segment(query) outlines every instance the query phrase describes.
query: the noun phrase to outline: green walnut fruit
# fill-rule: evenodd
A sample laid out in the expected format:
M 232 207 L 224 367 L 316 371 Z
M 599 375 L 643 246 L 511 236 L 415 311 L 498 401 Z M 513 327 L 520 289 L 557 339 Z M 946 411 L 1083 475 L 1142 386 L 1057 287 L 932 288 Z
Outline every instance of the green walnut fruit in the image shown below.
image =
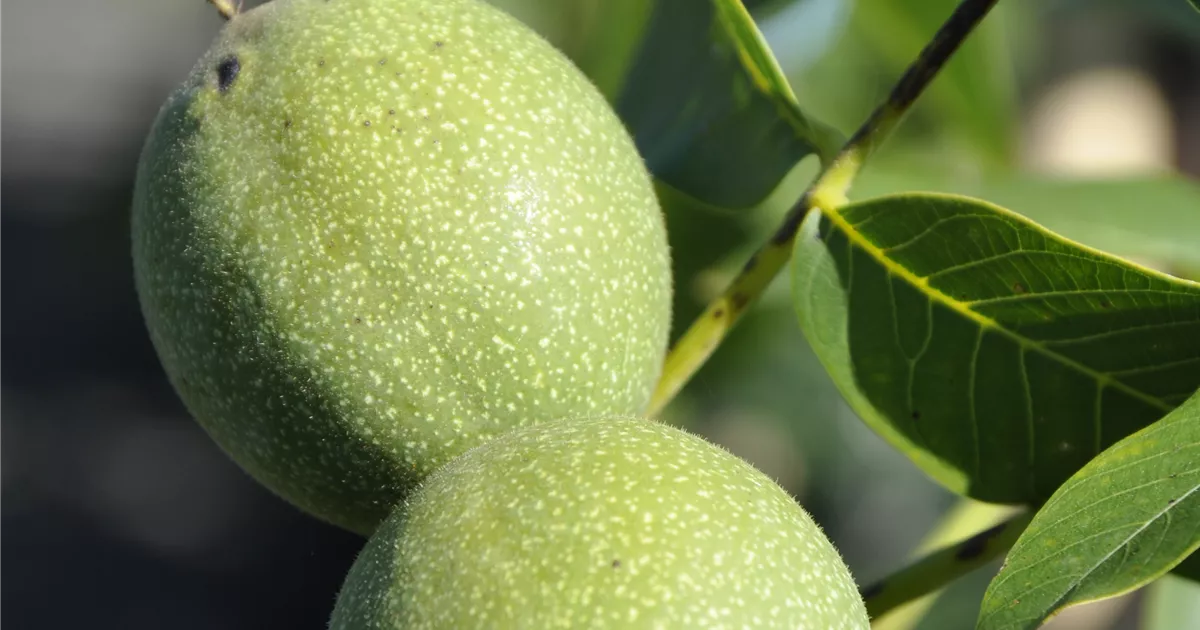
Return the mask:
M 141 156 L 133 206 L 133 254 L 143 314 L 164 367 L 191 413 L 232 457 L 264 484 L 310 513 L 358 532 L 370 533 L 421 478 L 457 454 L 515 427 L 568 416 L 639 412 L 646 405 L 664 355 L 670 315 L 670 265 L 663 220 L 648 174 L 624 127 L 589 81 L 558 52 L 512 17 L 475 0 L 275 0 L 232 19 L 160 113 Z
M 637 418 L 595 418 L 547 423 L 515 431 L 472 450 L 433 474 L 378 530 L 353 565 L 331 618 L 331 630 L 434 630 L 464 628 L 760 628 L 865 629 L 870 625 L 861 599 L 842 558 L 807 514 L 786 492 L 749 464 L 704 440 L 669 426 Z

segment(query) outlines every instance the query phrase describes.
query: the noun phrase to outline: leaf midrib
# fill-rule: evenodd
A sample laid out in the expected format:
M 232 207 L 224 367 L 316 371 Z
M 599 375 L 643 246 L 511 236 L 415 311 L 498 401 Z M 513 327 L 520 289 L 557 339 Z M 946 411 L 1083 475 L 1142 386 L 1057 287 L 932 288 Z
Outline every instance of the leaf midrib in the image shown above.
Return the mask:
M 1165 412 L 1171 411 L 1172 406 L 1117 379 L 1089 367 L 1049 349 L 1041 343 L 1018 334 L 1002 326 L 998 322 L 971 309 L 964 302 L 957 300 L 928 284 L 928 279 L 919 276 L 887 257 L 883 250 L 868 240 L 848 223 L 835 207 L 819 207 L 820 211 L 846 235 L 851 244 L 866 252 L 883 266 L 890 273 L 901 278 L 929 297 L 970 320 L 986 330 L 994 330 L 1014 341 L 1025 350 L 1032 349 L 1088 376 L 1098 382 L 1101 389 L 1110 386 Z

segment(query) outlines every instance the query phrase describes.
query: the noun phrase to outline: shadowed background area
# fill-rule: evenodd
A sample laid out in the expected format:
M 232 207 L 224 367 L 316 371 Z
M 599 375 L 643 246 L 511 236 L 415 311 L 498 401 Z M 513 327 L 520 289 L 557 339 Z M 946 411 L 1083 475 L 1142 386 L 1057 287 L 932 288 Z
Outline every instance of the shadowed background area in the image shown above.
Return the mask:
M 164 97 L 188 72 L 222 22 L 203 0 L 76 2 L 9 1 L 4 8 L 0 260 L 3 309 L 0 469 L 1 623 L 13 628 L 323 628 L 343 577 L 363 540 L 301 514 L 260 487 L 226 458 L 191 419 L 167 382 L 142 324 L 133 286 L 128 234 L 132 179 L 143 138 Z M 909 165 L 973 172 L 1004 165 L 1062 174 L 1158 173 L 1173 168 L 1200 175 L 1200 20 L 1182 0 L 1014 1 L 995 19 L 975 55 L 1003 72 L 950 75 L 878 160 L 881 172 L 904 180 Z M 896 567 L 954 500 L 862 426 L 846 407 L 804 342 L 779 283 L 751 314 L 670 411 L 669 418 L 724 444 L 780 481 L 814 513 L 864 584 Z M 846 132 L 858 123 L 932 29 L 894 0 L 777 0 L 753 5 L 804 107 Z M 737 217 L 697 210 L 665 193 L 677 274 L 677 329 L 719 290 L 794 194 L 794 187 L 775 196 L 758 211 Z M 564 42 L 598 4 L 596 0 L 497 0 Z M 967 580 L 921 628 L 965 627 L 990 573 Z M 1057 627 L 1135 628 L 1140 615 L 1137 597 L 1116 600 L 1091 617 L 1063 615 Z
M 362 539 L 313 520 L 270 495 L 230 462 L 189 417 L 165 378 L 141 320 L 132 279 L 128 218 L 134 169 L 144 136 L 164 96 L 186 75 L 222 22 L 205 2 L 143 2 L 120 0 L 115 3 L 10 2 L 4 8 L 3 33 L 3 316 L 3 625 L 10 627 L 185 628 L 323 627 L 340 582 Z

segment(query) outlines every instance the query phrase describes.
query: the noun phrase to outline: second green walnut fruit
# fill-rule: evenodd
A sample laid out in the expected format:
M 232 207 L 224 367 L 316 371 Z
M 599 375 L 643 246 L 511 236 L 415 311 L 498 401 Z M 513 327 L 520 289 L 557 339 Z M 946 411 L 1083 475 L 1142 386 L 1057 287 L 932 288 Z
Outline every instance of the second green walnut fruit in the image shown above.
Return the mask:
M 471 451 L 437 471 L 374 535 L 352 567 L 331 619 L 330 630 L 449 630 L 459 628 L 752 628 L 864 630 L 870 625 L 863 603 L 842 558 L 808 515 L 785 491 L 747 463 L 698 437 L 656 422 L 633 418 L 595 418 L 546 423 L 514 431 Z
M 235 460 L 271 489 L 318 517 L 369 534 L 418 481 L 443 462 L 514 427 L 566 416 L 640 412 L 647 402 L 664 356 L 671 300 L 670 265 L 662 217 L 644 166 L 624 128 L 597 90 L 562 55 L 514 19 L 476 0 L 275 0 L 234 18 L 159 114 L 140 161 L 133 210 L 133 250 L 138 291 L 151 336 L 172 382 L 200 423 Z

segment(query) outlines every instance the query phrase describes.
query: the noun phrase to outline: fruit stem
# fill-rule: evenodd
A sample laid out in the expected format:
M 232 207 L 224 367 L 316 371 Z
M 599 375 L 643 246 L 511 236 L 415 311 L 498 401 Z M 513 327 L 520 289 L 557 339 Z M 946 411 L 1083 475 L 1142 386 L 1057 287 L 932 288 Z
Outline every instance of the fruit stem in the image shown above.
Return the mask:
M 874 620 L 902 605 L 938 590 L 958 578 L 990 562 L 1010 550 L 1033 518 L 1033 512 L 1025 512 L 971 536 L 955 544 L 931 553 L 893 574 L 861 590 L 868 614 Z
M 963 497 L 942 515 L 935 526 L 922 540 L 904 562 L 910 563 L 934 551 L 958 542 L 980 531 L 998 524 L 1022 512 L 1023 508 L 1013 506 L 983 503 Z M 885 615 L 872 619 L 871 630 L 912 630 L 920 625 L 945 588 L 934 590 L 893 609 Z
M 208 0 L 208 2 L 214 6 L 222 17 L 227 21 L 233 19 L 241 11 L 243 0 L 238 0 L 235 4 L 234 0 Z
M 829 210 L 846 203 L 846 192 L 865 161 L 891 132 L 945 63 L 995 4 L 998 0 L 963 0 L 892 89 L 886 101 L 879 105 L 792 207 L 769 241 L 758 249 L 723 294 L 714 300 L 676 343 L 665 360 L 662 374 L 646 414 L 654 417 L 667 405 L 713 353 L 750 304 L 759 297 L 790 258 L 797 231 L 809 210 L 813 208 Z

